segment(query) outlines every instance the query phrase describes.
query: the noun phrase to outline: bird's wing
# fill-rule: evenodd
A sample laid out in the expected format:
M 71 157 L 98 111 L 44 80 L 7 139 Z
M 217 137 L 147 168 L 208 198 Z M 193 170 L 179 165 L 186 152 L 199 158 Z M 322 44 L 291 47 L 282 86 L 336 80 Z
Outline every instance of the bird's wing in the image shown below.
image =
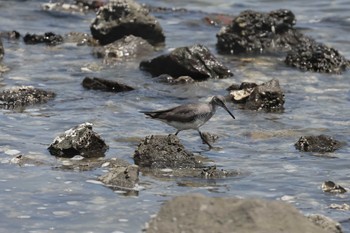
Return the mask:
M 153 111 L 147 112 L 143 112 L 144 114 L 153 118 L 161 120 L 174 121 L 178 121 L 189 122 L 195 120 L 198 115 L 197 111 L 198 107 L 197 104 L 186 104 L 188 105 L 183 105 L 169 109 L 165 110 Z

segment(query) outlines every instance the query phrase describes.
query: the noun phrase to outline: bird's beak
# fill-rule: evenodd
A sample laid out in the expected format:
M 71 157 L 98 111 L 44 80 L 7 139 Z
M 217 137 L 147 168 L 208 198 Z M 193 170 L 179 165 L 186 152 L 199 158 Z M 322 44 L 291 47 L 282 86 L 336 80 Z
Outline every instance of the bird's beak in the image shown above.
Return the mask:
M 229 110 L 225 104 L 224 103 L 222 107 L 230 114 L 233 119 L 235 119 L 234 115 L 232 114 L 230 110 Z

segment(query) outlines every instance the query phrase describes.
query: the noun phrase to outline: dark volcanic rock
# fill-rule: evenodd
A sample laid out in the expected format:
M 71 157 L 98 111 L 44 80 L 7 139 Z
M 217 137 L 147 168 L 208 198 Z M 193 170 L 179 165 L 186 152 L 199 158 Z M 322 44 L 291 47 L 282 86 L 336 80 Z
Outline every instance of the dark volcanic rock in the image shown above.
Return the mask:
M 334 73 L 339 74 L 346 70 L 350 64 L 348 60 L 344 57 L 336 50 L 320 43 L 318 43 L 312 40 L 310 40 L 300 44 L 294 47 L 286 56 L 285 63 L 290 66 L 298 68 L 304 71 L 309 71 L 325 73 Z
M 159 135 L 155 135 L 147 136 L 138 146 L 134 154 L 134 162 L 141 167 L 154 168 L 194 168 L 198 165 L 193 154 L 185 150 L 184 146 L 180 142 L 177 136 L 171 134 L 167 136 Z
M 114 0 L 99 9 L 95 18 L 90 27 L 93 37 L 99 41 L 101 45 L 105 45 L 128 35 L 134 35 L 143 38 L 153 45 L 164 42 L 165 38 L 161 27 L 158 21 L 151 15 L 150 15 L 148 10 L 132 0 Z
M 57 136 L 48 148 L 48 149 L 52 155 L 60 157 L 73 157 L 76 155 L 80 155 L 87 158 L 98 157 L 102 157 L 108 148 L 108 147 L 98 134 L 93 131 L 91 123 L 83 123 L 71 129 L 67 130 L 63 135 Z
M 258 85 L 254 83 L 243 83 L 239 86 L 233 86 L 229 87 L 230 95 L 235 103 L 240 103 L 245 108 L 253 110 L 278 111 L 282 111 L 285 100 L 284 99 L 284 94 L 281 88 L 280 89 L 279 80 L 273 79 L 265 83 Z
M 194 83 L 195 81 L 189 76 L 181 76 L 177 78 L 175 78 L 167 74 L 163 74 L 155 78 L 162 82 L 164 82 L 172 84 L 183 84 Z
M 304 36 L 296 31 L 293 27 L 296 21 L 294 14 L 289 10 L 282 9 L 266 13 L 257 12 L 250 10 L 244 11 L 232 20 L 232 23 L 228 26 L 223 27 L 217 35 L 217 48 L 220 53 L 229 54 L 234 54 L 252 52 L 256 52 L 260 53 L 267 50 L 270 51 L 290 50 L 292 46 L 297 44 L 304 40 Z
M 47 32 L 43 35 L 31 34 L 27 33 L 23 38 L 24 42 L 27 44 L 33 44 L 44 43 L 47 45 L 51 45 L 51 46 L 63 43 L 64 41 L 63 37 L 59 35 L 57 35 L 51 32 Z
M 145 40 L 139 37 L 136 37 L 132 35 L 128 35 L 118 40 L 104 46 L 94 48 L 93 54 L 100 58 L 103 58 L 105 64 L 109 64 L 139 57 L 146 55 L 154 51 L 154 47 Z
M 114 189 L 130 189 L 134 188 L 138 181 L 139 171 L 139 167 L 136 165 L 130 165 L 128 166 L 117 166 L 112 169 L 107 173 L 99 177 L 98 180 L 102 182 L 106 185 Z
M 207 197 L 199 195 L 188 195 L 174 198 L 163 205 L 155 218 L 152 219 L 146 231 L 147 233 L 180 232 L 186 232 L 190 233 L 199 232 L 228 232 L 251 233 L 298 233 L 302 232 L 315 233 L 323 233 L 328 232 L 310 221 L 298 211 L 295 207 L 280 201 L 270 201 L 258 199 L 219 198 Z
M 347 192 L 346 189 L 339 185 L 338 185 L 332 181 L 325 181 L 322 185 L 321 187 L 324 192 L 337 193 L 343 193 Z
M 83 87 L 89 89 L 105 91 L 112 92 L 124 92 L 133 90 L 135 89 L 131 87 L 124 84 L 121 84 L 115 81 L 112 81 L 104 79 L 93 77 L 95 78 L 85 77 L 82 83 Z
M 329 136 L 323 135 L 319 135 L 317 136 L 304 136 L 300 137 L 298 141 L 295 144 L 296 149 L 306 152 L 318 152 L 320 153 L 333 152 L 341 147 L 341 142 L 338 141 Z
M 198 44 L 188 47 L 183 47 L 177 48 L 170 53 L 166 55 L 162 55 L 153 59 L 149 61 L 145 61 L 141 62 L 140 67 L 142 69 L 149 72 L 154 76 L 158 76 L 163 74 L 167 74 L 176 78 L 183 76 L 189 76 L 195 80 L 205 80 L 209 78 L 224 78 L 228 77 L 233 76 L 230 70 L 217 60 L 210 52 L 208 48 L 202 45 Z
M 25 107 L 26 106 L 41 103 L 45 103 L 49 100 L 53 99 L 55 97 L 55 93 L 36 88 L 29 86 L 24 86 L 20 87 L 17 87 L 5 90 L 1 92 L 0 93 L 0 107 L 2 108 L 9 109 Z

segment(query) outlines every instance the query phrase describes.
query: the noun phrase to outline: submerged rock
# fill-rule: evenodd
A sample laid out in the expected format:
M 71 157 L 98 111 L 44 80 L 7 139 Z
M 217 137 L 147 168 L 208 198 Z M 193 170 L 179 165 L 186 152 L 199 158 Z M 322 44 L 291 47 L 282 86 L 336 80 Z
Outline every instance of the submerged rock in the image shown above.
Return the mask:
M 308 152 L 318 152 L 320 153 L 333 152 L 341 147 L 341 142 L 336 140 L 329 136 L 323 135 L 320 135 L 316 136 L 304 136 L 300 137 L 298 141 L 295 144 L 295 148 L 301 151 Z
M 113 63 L 135 58 L 138 57 L 144 56 L 154 51 L 154 47 L 145 40 L 139 37 L 137 37 L 130 35 L 122 38 L 114 42 L 101 47 L 96 47 L 93 52 L 93 54 L 100 58 L 103 58 L 105 64 L 113 64 Z
M 76 155 L 80 155 L 87 158 L 98 157 L 103 157 L 108 147 L 98 134 L 93 131 L 91 123 L 83 123 L 73 128 L 68 130 L 64 133 L 59 136 L 57 136 L 48 148 L 49 151 L 52 155 L 60 157 L 73 157 Z
M 62 36 L 51 32 L 47 32 L 43 34 L 45 35 L 29 34 L 28 32 L 23 38 L 24 42 L 27 44 L 32 44 L 45 43 L 46 45 L 50 45 L 52 46 L 60 44 L 64 42 L 64 40 Z
M 234 102 L 241 104 L 244 108 L 254 110 L 277 111 L 282 111 L 284 108 L 284 103 L 285 101 L 284 94 L 281 88 L 280 89 L 279 80 L 273 79 L 265 83 L 258 85 L 254 83 L 245 83 L 245 82 L 238 86 L 234 85 L 228 88 L 231 97 Z
M 86 33 L 76 32 L 71 32 L 64 35 L 64 42 L 67 43 L 75 43 L 80 46 L 83 45 L 96 46 L 98 45 L 98 41 L 96 40 L 90 35 Z
M 281 232 L 296 233 L 304 232 L 313 233 L 323 233 L 328 232 L 310 221 L 295 208 L 290 205 L 280 201 L 270 201 L 258 199 L 219 198 L 207 197 L 200 195 L 188 195 L 174 198 L 163 205 L 157 215 L 150 222 L 146 231 L 147 233 L 180 232 L 226 232 L 259 233 L 264 232 L 283 233 Z
M 224 78 L 228 77 L 233 76 L 232 72 L 216 59 L 210 52 L 208 48 L 202 45 L 198 44 L 188 47 L 183 47 L 177 48 L 170 52 L 170 54 L 162 55 L 153 59 L 149 61 L 145 61 L 141 62 L 140 67 L 142 69 L 149 72 L 154 76 L 158 76 L 163 74 L 167 74 L 175 78 L 182 76 L 189 76 L 195 80 L 205 80 L 209 78 Z
M 171 134 L 166 136 L 160 135 L 154 135 L 148 136 L 140 142 L 133 156 L 135 164 L 139 165 L 140 167 L 155 168 L 194 168 L 198 165 L 193 154 L 185 150 L 184 146 L 180 142 L 177 136 Z
M 344 57 L 336 50 L 320 43 L 318 43 L 312 40 L 309 40 L 304 43 L 300 43 L 299 45 L 294 47 L 286 56 L 285 63 L 290 66 L 295 67 L 304 71 L 310 71 L 324 73 L 334 73 L 339 74 L 343 72 L 348 68 L 350 64 L 349 60 Z
M 164 42 L 165 38 L 161 27 L 156 18 L 149 14 L 148 9 L 131 0 L 114 0 L 100 8 L 90 27 L 93 37 L 99 41 L 101 45 L 105 45 L 111 43 L 128 35 L 132 35 L 143 38 L 153 45 Z
M 233 19 L 231 24 L 223 27 L 217 35 L 217 48 L 220 53 L 229 54 L 234 54 L 251 52 L 255 52 L 259 53 L 267 51 L 279 51 L 290 50 L 291 47 L 301 42 L 305 38 L 302 34 L 297 32 L 293 27 L 295 25 L 296 21 L 294 14 L 289 10 L 283 9 L 278 10 L 265 13 L 248 10 L 241 12 L 238 16 Z
M 346 189 L 341 186 L 336 184 L 332 181 L 325 181 L 322 185 L 321 187 L 324 192 L 337 193 L 343 193 L 347 192 Z
M 139 171 L 139 167 L 136 165 L 129 165 L 127 166 L 116 166 L 111 169 L 105 174 L 99 177 L 98 180 L 102 182 L 106 185 L 114 189 L 134 189 L 138 181 Z
M 20 108 L 35 104 L 44 103 L 54 98 L 55 97 L 55 93 L 48 91 L 32 87 L 33 86 L 24 86 L 20 87 L 15 87 L 10 89 L 4 90 L 0 93 L 0 108 L 9 109 Z
M 131 87 L 124 84 L 121 84 L 115 81 L 112 81 L 100 78 L 92 77 L 94 78 L 86 77 L 85 77 L 82 83 L 82 86 L 85 88 L 89 89 L 105 91 L 110 92 L 124 92 L 133 90 L 135 89 Z
M 196 82 L 189 76 L 181 76 L 177 78 L 175 78 L 167 74 L 163 74 L 155 78 L 162 82 L 164 82 L 172 84 L 187 84 Z

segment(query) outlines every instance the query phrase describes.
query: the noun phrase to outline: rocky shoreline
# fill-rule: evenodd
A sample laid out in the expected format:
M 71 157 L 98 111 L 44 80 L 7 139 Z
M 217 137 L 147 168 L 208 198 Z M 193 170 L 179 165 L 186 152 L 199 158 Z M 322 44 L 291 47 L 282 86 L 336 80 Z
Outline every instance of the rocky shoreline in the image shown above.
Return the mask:
M 156 79 L 161 79 L 170 85 L 204 82 L 209 79 L 228 79 L 235 74 L 203 44 L 190 45 L 159 53 L 166 42 L 166 35 L 158 21 L 151 13 L 159 11 L 170 12 L 175 10 L 142 5 L 132 0 L 112 0 L 108 2 L 102 1 L 76 1 L 72 4 L 48 3 L 41 6 L 44 11 L 78 12 L 82 13 L 96 11 L 96 15 L 90 26 L 91 34 L 69 33 L 63 36 L 52 32 L 41 34 L 32 34 L 28 33 L 23 36 L 15 30 L 8 32 L 1 32 L 0 43 L 0 63 L 7 55 L 1 40 L 23 40 L 27 47 L 39 44 L 51 46 L 74 42 L 79 46 L 89 46 L 92 55 L 101 60 L 104 65 L 112 65 L 135 59 L 140 60 L 139 69 Z M 55 169 L 83 171 L 93 169 L 107 169 L 106 173 L 94 179 L 114 190 L 125 190 L 135 195 L 139 193 L 140 172 L 156 179 L 162 177 L 186 177 L 202 179 L 223 179 L 236 176 L 240 172 L 210 165 L 184 147 L 176 135 L 148 135 L 141 140 L 132 156 L 134 164 L 114 158 L 105 160 L 104 156 L 110 145 L 92 128 L 89 122 L 82 122 L 54 138 L 48 149 L 51 155 L 70 161 L 68 165 L 64 163 L 59 166 L 31 159 L 25 155 L 16 156 L 10 159 L 11 163 L 20 165 L 31 164 L 38 166 L 51 166 Z M 158 214 L 146 226 L 145 232 L 228 232 L 234 229 L 238 232 L 342 232 L 340 224 L 324 216 L 317 215 L 305 217 L 293 207 L 281 201 L 270 201 L 259 199 L 213 198 L 196 195 L 176 197 L 164 204 Z M 339 75 L 348 71 L 350 62 L 335 49 L 327 46 L 305 35 L 295 28 L 297 18 L 291 10 L 280 9 L 269 12 L 244 11 L 237 16 L 225 16 L 217 14 L 215 24 L 222 26 L 216 35 L 217 39 L 216 49 L 221 55 L 230 56 L 245 54 L 285 54 L 284 65 L 304 71 Z M 264 83 L 234 83 L 226 88 L 226 100 L 236 104 L 238 108 L 250 111 L 283 113 L 285 109 L 284 105 L 288 98 L 278 80 L 274 78 Z M 53 101 L 58 93 L 29 86 L 2 89 L 0 95 L 0 105 L 2 109 L 20 111 L 28 107 Z M 329 135 L 299 135 L 299 140 L 291 143 L 290 147 L 304 153 L 329 154 L 347 145 L 338 140 Z M 97 77 L 86 77 L 81 84 L 87 91 L 94 90 L 110 92 L 121 92 L 134 91 L 135 88 L 118 82 Z M 329 193 L 344 193 L 348 190 L 330 180 L 322 184 L 322 191 Z M 6 68 L 3 72 L 12 72 Z M 211 18 L 206 20 L 212 22 Z

